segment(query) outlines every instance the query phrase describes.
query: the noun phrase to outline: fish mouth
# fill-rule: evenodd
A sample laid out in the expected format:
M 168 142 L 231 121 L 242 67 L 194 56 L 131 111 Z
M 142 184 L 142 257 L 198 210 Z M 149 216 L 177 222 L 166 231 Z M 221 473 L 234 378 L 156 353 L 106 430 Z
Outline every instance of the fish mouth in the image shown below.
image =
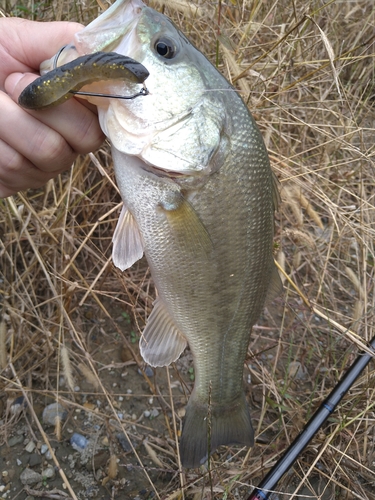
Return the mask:
M 109 51 L 114 51 L 124 55 L 128 55 L 135 52 L 135 43 L 133 34 L 143 10 L 147 6 L 140 0 L 117 0 L 114 4 L 86 27 L 75 35 L 75 44 L 76 48 L 80 54 L 85 54 L 95 52 L 102 50 Z

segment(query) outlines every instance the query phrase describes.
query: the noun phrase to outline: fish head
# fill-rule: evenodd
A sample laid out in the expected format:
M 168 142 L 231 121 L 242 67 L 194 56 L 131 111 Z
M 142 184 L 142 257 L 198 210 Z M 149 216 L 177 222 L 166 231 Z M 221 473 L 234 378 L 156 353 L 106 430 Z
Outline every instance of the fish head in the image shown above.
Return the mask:
M 132 100 L 93 98 L 88 99 L 98 107 L 101 126 L 114 147 L 121 153 L 138 156 L 149 166 L 165 172 L 169 175 L 195 175 L 216 170 L 223 159 L 225 129 L 228 122 L 225 103 L 220 90 L 227 91 L 230 86 L 209 62 L 179 30 L 169 18 L 147 6 L 140 0 L 117 0 L 110 8 L 75 36 L 73 44 L 79 55 L 100 51 L 112 51 L 128 56 L 144 65 L 150 73 L 146 83 L 149 94 Z M 103 83 L 102 92 L 125 96 L 135 93 L 140 89 L 128 82 Z M 100 91 L 99 84 L 94 83 L 94 91 Z

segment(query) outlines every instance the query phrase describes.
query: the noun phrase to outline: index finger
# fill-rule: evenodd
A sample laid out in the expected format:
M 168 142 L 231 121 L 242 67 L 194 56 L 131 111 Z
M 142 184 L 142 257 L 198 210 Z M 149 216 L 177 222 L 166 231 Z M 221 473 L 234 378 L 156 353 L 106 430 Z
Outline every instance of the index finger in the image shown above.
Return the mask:
M 49 58 L 55 54 L 59 48 L 72 41 L 74 34 L 84 28 L 81 24 L 73 22 L 38 22 L 15 18 L 0 18 L 0 45 L 4 50 L 2 65 L 17 65 L 17 67 L 12 67 L 8 68 L 9 73 L 18 72 L 23 72 L 39 70 L 39 66 L 42 61 Z

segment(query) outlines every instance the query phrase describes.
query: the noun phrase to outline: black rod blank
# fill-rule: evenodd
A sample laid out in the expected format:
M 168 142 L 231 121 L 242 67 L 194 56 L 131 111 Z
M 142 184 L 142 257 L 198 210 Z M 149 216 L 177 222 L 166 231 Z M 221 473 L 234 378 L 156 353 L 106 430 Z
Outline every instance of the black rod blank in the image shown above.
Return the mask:
M 283 455 L 272 468 L 261 482 L 250 495 L 247 500 L 265 500 L 269 498 L 282 476 L 293 466 L 299 455 L 305 448 L 313 438 L 323 424 L 335 409 L 341 400 L 370 361 L 374 356 L 366 352 L 360 353 L 355 361 L 322 404 L 310 419 L 301 432 L 291 444 Z M 370 348 L 375 355 L 375 336 L 370 343 Z

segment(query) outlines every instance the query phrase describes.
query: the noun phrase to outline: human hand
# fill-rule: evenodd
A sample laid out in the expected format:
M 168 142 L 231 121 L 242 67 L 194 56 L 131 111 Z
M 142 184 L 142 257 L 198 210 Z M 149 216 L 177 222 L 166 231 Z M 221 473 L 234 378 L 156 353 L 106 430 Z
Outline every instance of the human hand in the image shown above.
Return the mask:
M 83 28 L 80 24 L 67 22 L 40 23 L 16 18 L 0 18 L 0 187 L 0 198 L 9 196 L 21 190 L 39 187 L 71 166 L 77 155 L 87 153 L 98 148 L 104 140 L 95 111 L 90 104 L 73 98 L 56 108 L 38 111 L 23 110 L 17 103 L 18 97 L 22 90 L 38 76 L 40 62 L 51 57 L 64 45 L 70 42 L 76 32 Z

